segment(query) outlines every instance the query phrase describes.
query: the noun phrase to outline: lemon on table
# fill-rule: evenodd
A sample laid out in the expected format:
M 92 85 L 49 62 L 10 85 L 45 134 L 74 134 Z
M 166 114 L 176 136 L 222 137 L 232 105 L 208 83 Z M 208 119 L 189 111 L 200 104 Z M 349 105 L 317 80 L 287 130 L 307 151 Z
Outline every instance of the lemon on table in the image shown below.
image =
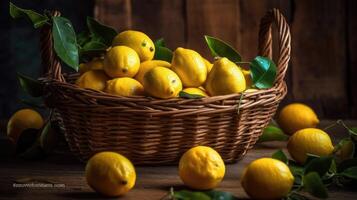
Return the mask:
M 198 87 L 202 85 L 205 81 L 207 76 L 207 69 L 204 61 L 200 54 L 195 51 L 189 49 L 185 49 L 180 47 L 174 51 L 171 66 L 172 70 L 179 76 L 182 82 L 184 87 Z
M 104 60 L 101 58 L 95 58 L 90 61 L 86 63 L 81 63 L 79 66 L 79 70 L 80 74 L 83 74 L 88 71 L 93 70 L 103 70 L 104 63 L 103 65 Z
M 278 118 L 278 123 L 283 130 L 284 130 L 284 132 L 290 135 L 301 129 L 308 128 L 313 128 L 317 126 L 319 122 L 319 119 L 318 119 L 316 114 L 315 113 L 311 108 L 304 104 L 298 103 L 293 103 L 286 106 L 281 110 L 279 115 Z
M 327 133 L 319 129 L 313 128 L 307 128 L 298 131 L 291 136 L 288 141 L 287 148 L 290 154 L 294 160 L 301 164 L 305 162 L 307 158 L 307 154 L 312 154 L 320 156 L 325 156 L 330 155 L 333 151 L 334 147 L 332 143 L 331 139 Z
M 105 89 L 105 92 L 121 96 L 140 96 L 144 94 L 144 89 L 141 83 L 136 80 L 132 78 L 126 77 L 122 77 L 124 78 L 117 78 L 107 81 L 107 85 Z
M 196 189 L 204 190 L 211 189 L 215 188 L 222 180 L 225 174 L 225 165 L 220 155 L 213 149 L 209 147 L 205 146 L 197 146 L 190 149 L 184 153 L 179 162 L 179 175 L 184 184 L 191 188 Z
M 243 92 L 246 88 L 246 84 L 244 76 L 240 68 L 234 63 L 230 61 L 226 58 L 221 58 L 215 62 L 211 71 L 208 75 L 207 80 L 205 84 L 206 89 L 211 96 L 221 95 L 225 95 L 229 94 Z
M 209 61 L 206 59 L 202 57 L 206 67 L 207 71 L 208 74 L 211 70 L 213 66 L 213 64 Z
M 41 129 L 44 123 L 44 121 L 42 117 L 37 111 L 30 109 L 21 109 L 14 113 L 9 120 L 7 124 L 7 135 L 16 143 L 21 133 L 27 129 Z
M 165 61 L 159 60 L 148 60 L 150 61 L 145 61 L 140 64 L 139 70 L 135 77 L 134 78 L 140 82 L 142 85 L 143 83 L 143 79 L 146 72 L 155 67 L 159 67 L 157 66 L 169 68 L 171 67 L 171 64 Z
M 249 164 L 245 169 L 242 175 L 241 182 L 242 186 L 247 194 L 253 199 L 280 199 L 288 194 L 293 186 L 294 178 L 288 166 L 284 163 L 278 160 L 270 158 L 262 158 L 254 161 Z
M 127 46 L 135 50 L 139 56 L 141 62 L 148 60 L 152 60 L 154 56 L 155 52 L 155 47 L 153 41 L 144 33 L 138 31 L 128 30 L 120 33 L 115 37 L 112 43 L 112 46 L 121 46 L 119 45 Z
M 145 91 L 150 95 L 154 97 L 165 99 L 175 97 L 177 97 L 179 93 L 182 89 L 182 84 L 180 79 L 176 73 L 169 69 L 164 67 L 155 67 L 147 72 L 144 77 L 143 83 Z
M 189 94 L 198 95 L 199 95 L 207 97 L 208 95 L 205 91 L 199 88 L 186 88 L 181 91 L 185 92 Z
M 140 64 L 140 60 L 138 55 L 132 48 L 125 46 L 115 46 L 109 50 L 105 56 L 104 61 L 104 66 L 103 68 L 107 75 L 113 78 L 124 77 L 131 77 L 135 76 L 139 69 Z
M 117 153 L 113 152 L 102 152 L 96 154 L 88 160 L 85 170 L 85 174 L 88 185 L 97 192 L 102 194 L 106 196 L 114 197 L 123 195 L 129 191 L 134 187 L 136 179 L 136 173 L 134 167 L 130 161 L 125 157 Z
M 76 84 L 77 85 L 82 88 L 86 88 L 101 91 L 103 91 L 106 85 L 106 81 L 110 79 L 109 78 L 104 71 L 100 70 L 90 70 L 92 71 L 88 71 L 83 74 L 77 79 Z

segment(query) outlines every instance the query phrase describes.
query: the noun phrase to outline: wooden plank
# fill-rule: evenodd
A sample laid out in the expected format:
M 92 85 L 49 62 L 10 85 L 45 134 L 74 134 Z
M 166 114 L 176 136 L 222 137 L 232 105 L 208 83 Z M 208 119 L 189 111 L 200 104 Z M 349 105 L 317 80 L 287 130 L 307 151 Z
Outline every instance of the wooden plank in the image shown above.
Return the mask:
M 348 56 L 348 84 L 347 86 L 348 90 L 348 94 L 350 106 L 350 117 L 353 118 L 357 118 L 357 38 L 355 37 L 357 34 L 357 12 L 356 14 L 357 6 L 357 1 L 353 0 L 348 0 L 347 9 L 348 7 L 348 20 L 347 18 L 348 26 L 347 34 Z
M 217 37 L 227 42 L 233 46 L 237 43 L 237 31 L 239 20 L 239 14 L 237 11 L 238 0 L 223 0 L 219 1 L 213 0 L 190 0 L 186 2 L 186 17 L 187 39 L 187 47 L 191 48 L 201 53 L 205 57 L 211 57 L 208 49 L 205 43 L 203 35 L 207 35 Z
M 348 106 L 346 96 L 347 96 L 346 85 L 346 46 L 344 33 L 346 29 L 345 25 L 346 15 L 346 6 L 345 1 L 323 0 L 310 1 L 308 0 L 296 1 L 295 8 L 294 19 L 292 23 L 292 63 L 293 67 L 292 72 L 293 77 L 293 82 L 291 90 L 296 101 L 310 102 L 317 111 L 320 117 L 346 117 Z
M 132 29 L 139 30 L 145 32 L 150 38 L 154 40 L 158 39 L 162 37 L 164 38 L 168 47 L 172 49 L 185 45 L 185 41 L 184 12 L 183 13 L 184 5 L 184 1 L 180 0 L 173 0 L 169 1 L 165 0 L 148 0 L 144 1 L 140 0 L 132 0 Z
M 119 31 L 125 30 L 130 28 L 132 24 L 131 19 L 131 4 L 130 0 L 96 0 L 94 11 L 94 14 L 95 18 L 102 22 L 102 23 L 113 26 L 115 28 Z

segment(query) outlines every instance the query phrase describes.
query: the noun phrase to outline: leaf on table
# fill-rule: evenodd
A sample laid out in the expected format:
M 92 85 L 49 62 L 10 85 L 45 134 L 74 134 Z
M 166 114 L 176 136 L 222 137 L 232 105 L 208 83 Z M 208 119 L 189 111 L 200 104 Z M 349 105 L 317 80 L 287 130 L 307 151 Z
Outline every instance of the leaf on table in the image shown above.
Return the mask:
M 179 92 L 179 97 L 189 99 L 198 99 L 206 97 L 201 95 L 195 94 L 190 94 L 186 92 L 182 91 Z
M 154 46 L 157 47 L 166 47 L 166 44 L 164 38 L 161 38 L 159 39 L 154 42 Z
M 351 167 L 353 167 L 357 166 L 357 158 L 351 158 L 353 159 L 348 159 L 343 161 L 339 164 L 338 164 L 337 168 L 337 172 L 340 173 L 347 169 Z
M 117 34 L 117 31 L 113 28 L 109 26 L 107 26 L 99 22 L 93 18 L 91 17 L 87 17 L 87 25 L 89 30 L 91 34 L 92 39 L 99 41 L 103 43 L 108 46 L 111 46 L 113 40 Z
M 155 50 L 154 59 L 157 60 L 163 60 L 168 62 L 171 63 L 173 55 L 173 53 L 169 48 L 160 46 L 155 46 Z
M 324 199 L 328 197 L 327 189 L 326 188 L 317 172 L 310 172 L 304 175 L 302 180 L 303 182 L 303 188 L 312 195 L 319 198 L 323 198 Z
M 277 73 L 277 68 L 274 62 L 268 58 L 260 56 L 256 56 L 258 57 L 254 58 L 250 65 L 252 81 L 254 86 L 260 89 L 264 89 L 271 88 L 273 85 L 275 81 Z
M 353 166 L 355 167 L 351 167 L 346 169 L 341 173 L 339 174 L 345 177 L 357 180 L 357 166 Z
M 47 23 L 48 23 L 49 19 L 47 16 L 43 15 L 40 14 L 34 11 L 26 9 L 23 9 L 16 6 L 11 2 L 9 4 L 9 12 L 11 17 L 15 19 L 22 18 L 26 18 L 30 20 L 33 24 L 34 28 L 38 28 Z
M 24 75 L 20 73 L 17 73 L 17 77 L 19 81 L 21 88 L 30 95 L 34 97 L 39 97 L 43 95 L 43 86 L 39 81 L 32 78 Z
M 258 142 L 275 141 L 284 141 L 288 140 L 289 136 L 285 135 L 283 131 L 279 128 L 273 125 L 268 125 L 263 131 L 263 133 L 259 138 Z
M 54 44 L 54 48 L 56 52 L 56 53 L 62 61 L 68 65 L 73 69 L 78 72 L 79 55 L 76 38 L 76 35 L 74 31 L 73 27 L 71 23 L 68 19 L 61 17 L 53 17 L 53 24 L 52 28 Z
M 273 152 L 272 158 L 273 158 L 277 160 L 279 160 L 287 164 L 288 164 L 288 159 L 284 152 L 280 149 L 278 150 L 274 153 Z
M 212 190 L 210 191 L 196 191 L 182 190 L 180 191 L 174 191 L 174 198 L 177 200 L 237 200 L 237 198 L 230 193 L 228 192 Z
M 321 177 L 325 175 L 329 170 L 331 167 L 332 162 L 333 158 L 332 156 L 321 156 L 323 157 L 318 157 L 313 159 L 306 163 L 305 167 L 304 168 L 304 174 L 307 174 L 311 172 L 315 172 L 319 174 Z
M 304 172 L 304 170 L 303 166 L 299 165 L 299 164 L 292 160 L 288 160 L 290 170 L 294 176 L 302 176 Z
M 225 57 L 231 61 L 236 63 L 241 61 L 241 57 L 239 53 L 231 46 L 223 41 L 217 38 L 211 36 L 205 35 L 204 37 L 207 44 L 213 57 Z

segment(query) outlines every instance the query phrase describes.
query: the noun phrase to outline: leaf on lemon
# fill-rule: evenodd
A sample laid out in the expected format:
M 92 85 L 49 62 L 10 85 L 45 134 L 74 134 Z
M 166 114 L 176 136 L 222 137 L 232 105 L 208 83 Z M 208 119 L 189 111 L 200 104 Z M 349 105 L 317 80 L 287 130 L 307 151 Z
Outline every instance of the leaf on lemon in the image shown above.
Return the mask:
M 10 1 L 9 8 L 9 12 L 11 17 L 15 19 L 22 18 L 28 18 L 33 24 L 34 28 L 38 28 L 47 23 L 48 23 L 49 19 L 47 16 L 43 15 L 40 14 L 31 10 L 25 9 L 20 8 L 16 6 L 12 3 Z
M 205 35 L 204 37 L 207 44 L 210 50 L 213 57 L 225 57 L 231 61 L 234 62 L 239 62 L 241 61 L 241 57 L 240 55 L 234 48 L 223 41 L 217 38 L 211 36 Z
M 155 47 L 166 47 L 166 46 L 164 38 L 161 38 L 157 40 L 154 42 Z
M 326 188 L 317 172 L 309 172 L 308 174 L 304 175 L 302 180 L 303 182 L 303 188 L 312 195 L 319 198 L 323 198 L 324 199 L 328 197 L 327 189 Z
M 277 73 L 277 69 L 275 63 L 271 60 L 268 58 L 260 56 L 258 56 L 252 60 L 250 67 L 251 71 L 251 75 L 253 83 L 256 87 L 260 89 L 264 89 L 271 88 L 273 85 L 275 81 Z
M 263 131 L 263 133 L 259 138 L 258 142 L 275 141 L 284 141 L 288 140 L 289 137 L 286 135 L 284 133 L 281 129 L 273 125 L 268 125 Z
M 34 97 L 39 97 L 43 95 L 43 85 L 37 80 L 31 78 L 22 74 L 18 73 L 17 75 L 21 88 L 30 95 Z
M 206 97 L 201 95 L 195 94 L 190 94 L 186 92 L 182 91 L 179 92 L 179 97 L 183 98 L 192 99 L 198 99 Z
M 87 17 L 87 25 L 93 39 L 101 42 L 108 46 L 110 46 L 111 45 L 114 38 L 117 34 L 117 31 L 113 28 L 109 26 L 107 26 L 99 22 L 93 18 L 91 17 Z
M 173 53 L 169 48 L 160 46 L 155 46 L 155 52 L 154 59 L 157 60 L 163 60 L 168 62 L 171 63 L 173 55 Z
M 79 55 L 76 38 L 76 35 L 73 28 L 71 23 L 68 19 L 61 17 L 53 17 L 53 25 L 52 30 L 53 34 L 54 46 L 56 53 L 61 59 L 61 60 L 69 66 L 76 71 L 78 71 Z
M 287 164 L 288 164 L 288 159 L 284 152 L 280 149 L 278 150 L 274 153 L 273 152 L 272 158 L 273 158 L 277 160 L 279 160 Z

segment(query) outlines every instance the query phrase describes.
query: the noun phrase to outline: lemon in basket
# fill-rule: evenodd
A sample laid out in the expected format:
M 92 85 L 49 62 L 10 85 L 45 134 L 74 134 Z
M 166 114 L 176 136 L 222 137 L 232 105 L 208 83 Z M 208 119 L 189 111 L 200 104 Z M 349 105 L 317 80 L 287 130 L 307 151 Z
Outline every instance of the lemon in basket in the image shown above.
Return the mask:
M 103 60 L 102 58 L 93 58 L 92 60 L 86 63 L 81 63 L 79 66 L 79 70 L 80 74 L 83 74 L 88 71 L 93 70 L 103 70 L 103 65 L 104 67 Z
M 76 84 L 77 85 L 82 88 L 86 88 L 101 91 L 103 91 L 106 85 L 106 81 L 110 79 L 109 78 L 104 71 L 100 70 L 90 70 L 92 71 L 88 71 L 83 74 L 77 79 Z
M 152 60 L 154 56 L 155 51 L 155 47 L 153 41 L 144 33 L 138 31 L 128 30 L 120 33 L 115 37 L 112 43 L 112 46 L 118 46 L 120 45 L 127 46 L 135 50 L 139 56 L 141 62 L 148 60 Z
M 313 110 L 308 106 L 304 104 L 298 103 L 293 103 L 284 107 L 280 112 L 278 118 L 278 123 L 280 127 L 284 130 L 284 132 L 290 135 L 301 129 L 308 128 L 313 128 L 317 126 L 319 122 L 319 120 L 317 116 Z
M 243 92 L 246 88 L 246 84 L 245 80 L 244 75 L 239 67 L 234 63 L 230 61 L 226 58 L 221 58 L 215 62 L 211 71 L 208 75 L 207 80 L 205 84 L 206 89 L 211 96 L 221 95 L 225 95 L 229 94 Z
M 112 48 L 106 53 L 104 60 L 104 70 L 107 74 L 109 76 L 113 78 L 124 77 L 131 77 L 135 76 L 139 69 L 140 64 L 140 60 L 138 55 L 132 48 L 125 46 L 116 46 Z
M 288 166 L 284 163 L 278 160 L 270 158 L 262 158 L 254 161 L 249 164 L 244 170 L 242 175 L 241 182 L 242 186 L 247 194 L 253 199 L 280 199 L 286 196 L 290 191 L 293 185 L 294 177 L 291 172 Z
M 179 162 L 179 175 L 184 184 L 194 189 L 206 190 L 215 188 L 222 180 L 225 174 L 225 165 L 221 157 L 218 152 L 211 148 L 206 146 L 197 146 L 190 149 L 184 153 Z
M 30 109 L 21 109 L 14 113 L 9 120 L 7 124 L 7 135 L 16 143 L 19 137 L 22 133 L 24 131 L 27 129 L 41 129 L 44 123 L 44 121 L 42 117 L 37 111 Z
M 196 95 L 200 95 L 206 97 L 209 95 L 202 89 L 200 88 L 186 88 L 181 91 L 188 93 L 189 94 Z
M 97 192 L 102 194 L 106 196 L 114 197 L 123 195 L 129 191 L 134 187 L 136 179 L 136 174 L 135 169 L 131 162 L 125 157 L 117 153 L 111 152 L 102 152 L 94 155 L 87 163 L 85 170 L 85 174 L 88 185 Z
M 141 83 L 136 80 L 132 78 L 126 77 L 122 77 L 124 78 L 117 78 L 107 81 L 107 85 L 105 89 L 105 92 L 121 96 L 140 96 L 144 94 L 144 89 Z
M 143 80 L 145 92 L 154 97 L 165 99 L 176 97 L 177 97 L 179 93 L 182 89 L 182 84 L 180 79 L 176 73 L 169 69 L 164 67 L 155 67 L 147 72 L 144 77 L 144 80 Z
M 207 76 L 207 69 L 204 61 L 200 54 L 195 51 L 189 49 L 185 49 L 180 47 L 174 51 L 171 66 L 172 70 L 179 76 L 182 81 L 184 87 L 198 87 L 202 85 L 205 81 Z
M 288 141 L 287 148 L 290 154 L 294 160 L 301 164 L 305 162 L 307 158 L 307 154 L 312 154 L 320 156 L 325 156 L 330 155 L 333 151 L 334 147 L 332 143 L 331 139 L 327 133 L 319 129 L 313 128 L 307 128 L 298 131 L 291 136 Z
M 143 84 L 143 79 L 146 72 L 155 67 L 161 66 L 162 67 L 170 68 L 171 66 L 171 64 L 165 61 L 159 60 L 148 60 L 150 61 L 145 61 L 140 64 L 139 70 L 135 77 L 134 78 L 142 84 Z

